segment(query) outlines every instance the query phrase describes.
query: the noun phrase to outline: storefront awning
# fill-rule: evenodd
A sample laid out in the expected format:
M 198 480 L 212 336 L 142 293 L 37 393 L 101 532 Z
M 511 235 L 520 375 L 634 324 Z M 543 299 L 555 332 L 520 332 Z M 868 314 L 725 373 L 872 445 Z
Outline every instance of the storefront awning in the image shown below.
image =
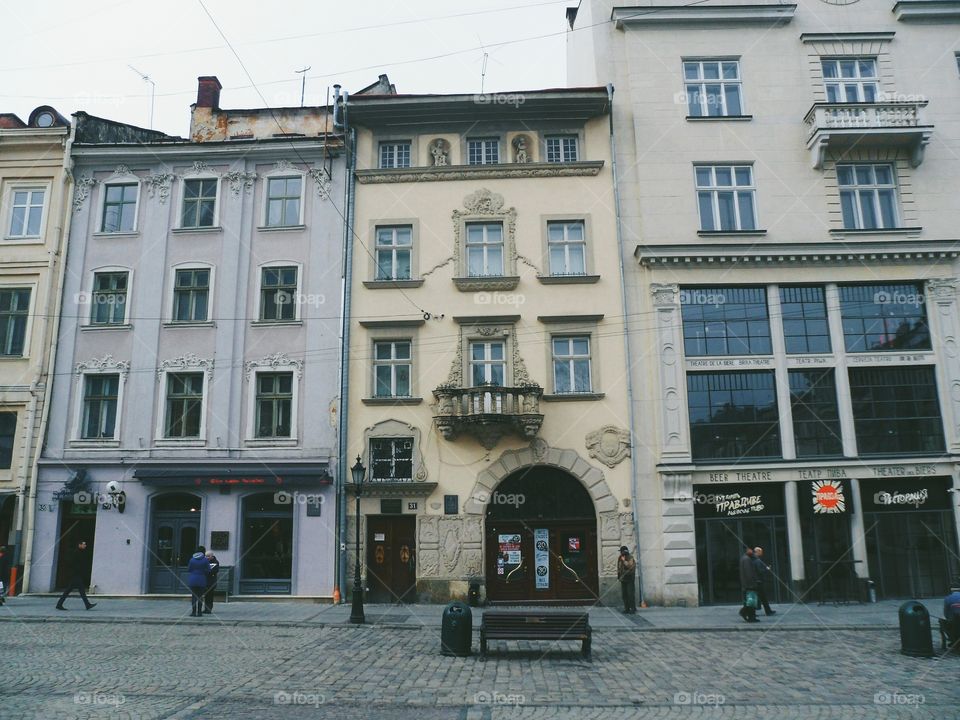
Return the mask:
M 148 485 L 172 487 L 268 487 L 311 487 L 331 485 L 333 481 L 327 463 L 321 463 L 305 465 L 261 464 L 238 464 L 229 465 L 191 466 L 161 466 L 137 467 L 132 477 Z

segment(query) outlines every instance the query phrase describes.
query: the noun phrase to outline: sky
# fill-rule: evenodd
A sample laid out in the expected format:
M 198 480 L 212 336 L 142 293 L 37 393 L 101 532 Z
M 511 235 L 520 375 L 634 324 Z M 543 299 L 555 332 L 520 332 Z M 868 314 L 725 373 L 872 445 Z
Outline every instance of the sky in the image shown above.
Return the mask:
M 300 105 L 301 77 L 296 71 L 308 67 L 305 104 L 325 104 L 328 88 L 338 82 L 349 92 L 375 82 L 380 73 L 387 73 L 399 92 L 479 92 L 484 69 L 483 87 L 486 92 L 565 86 L 565 8 L 577 0 L 477 0 L 469 3 L 432 0 L 355 0 L 340 3 L 285 1 L 252 2 L 248 0 L 172 0 L 148 4 L 142 0 L 47 0 L 43 2 L 4 2 L 0 11 L 0 112 L 14 112 L 25 120 L 35 107 L 48 103 L 67 116 L 76 110 L 145 127 L 150 126 L 151 88 L 155 89 L 152 127 L 170 134 L 187 135 L 190 104 L 196 100 L 196 77 L 215 74 L 222 83 L 221 108 Z

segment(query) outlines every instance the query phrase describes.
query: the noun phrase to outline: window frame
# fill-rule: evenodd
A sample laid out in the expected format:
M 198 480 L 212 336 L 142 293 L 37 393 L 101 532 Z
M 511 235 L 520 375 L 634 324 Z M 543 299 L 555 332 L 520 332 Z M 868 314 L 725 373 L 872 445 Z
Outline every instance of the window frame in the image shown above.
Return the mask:
M 90 270 L 90 283 L 87 295 L 89 308 L 84 325 L 86 327 L 100 329 L 114 329 L 130 327 L 130 308 L 133 273 L 132 269 L 118 266 L 108 266 Z M 126 286 L 122 320 L 118 322 L 96 322 L 94 318 L 96 306 L 95 300 L 98 293 L 96 286 L 98 275 L 126 275 Z
M 823 83 L 823 89 L 825 101 L 831 104 L 876 103 L 883 92 L 878 55 L 849 55 L 845 56 L 827 55 L 820 57 L 820 71 Z M 852 84 L 856 86 L 857 94 L 857 100 L 830 100 L 830 86 L 836 86 L 839 92 L 845 93 L 845 87 Z M 840 63 L 845 61 L 854 61 L 856 70 L 856 76 L 852 78 L 843 78 L 840 74 Z M 860 73 L 860 63 L 865 60 L 870 60 L 873 64 L 875 75 L 866 79 Z M 828 79 L 825 69 L 827 63 L 837 63 L 837 76 Z M 866 100 L 865 85 L 874 85 L 874 100 Z
M 742 75 L 741 58 L 737 57 L 685 57 L 681 59 L 681 74 L 687 114 L 687 118 L 739 118 L 747 116 Z M 707 85 L 720 85 L 721 113 L 714 115 L 708 112 L 711 105 L 706 89 Z M 740 113 L 732 113 L 728 111 L 728 103 L 726 90 L 728 86 L 736 86 L 740 104 Z M 717 63 L 720 77 L 713 79 L 705 77 L 704 66 L 708 63 Z M 736 67 L 736 78 L 723 78 L 723 63 L 733 63 Z M 693 84 L 697 86 L 696 94 L 699 99 L 698 106 L 699 114 L 693 113 L 690 89 Z M 698 77 L 694 79 L 687 79 L 687 64 L 696 64 Z
M 468 387 L 512 387 L 512 369 L 509 359 L 509 338 L 505 336 L 497 337 L 481 337 L 467 337 L 467 349 L 466 360 Z M 478 365 L 485 368 L 491 372 L 484 372 L 485 376 L 493 376 L 492 368 L 497 365 L 502 366 L 503 370 L 503 382 L 498 384 L 490 380 L 477 385 L 474 381 L 474 368 Z M 503 347 L 503 358 L 497 359 L 492 357 L 492 352 L 484 352 L 485 357 L 477 362 L 473 357 L 473 349 L 475 345 L 487 346 L 490 351 L 495 343 Z
M 464 263 L 465 277 L 478 280 L 507 277 L 508 252 L 506 223 L 501 219 L 489 219 L 487 220 L 465 220 L 464 225 L 464 233 L 463 237 L 464 249 Z M 495 274 L 472 274 L 470 268 L 470 249 L 479 247 L 482 251 L 484 270 L 488 265 L 488 250 L 497 245 L 500 249 L 500 272 Z M 479 243 L 471 243 L 469 237 L 470 227 L 483 227 L 483 240 Z M 500 243 L 489 242 L 487 229 L 492 226 L 497 226 L 500 230 Z
M 841 222 L 845 231 L 885 232 L 902 228 L 899 181 L 895 162 L 843 162 L 836 164 L 837 190 L 840 203 Z M 871 194 L 874 217 L 881 223 L 872 227 L 865 227 L 861 194 L 866 191 Z M 881 192 L 892 191 L 893 226 L 884 225 L 883 208 L 880 200 Z M 855 226 L 849 228 L 844 210 L 844 194 L 849 194 L 854 198 Z M 888 168 L 892 179 L 891 183 L 878 183 L 876 171 L 878 167 Z M 869 167 L 873 182 L 865 184 L 859 184 L 858 168 Z M 852 169 L 854 184 L 842 184 L 840 179 L 841 169 Z
M 557 332 L 550 335 L 549 342 L 549 349 L 551 361 L 551 378 L 553 395 L 567 397 L 574 397 L 580 395 L 591 395 L 596 393 L 593 368 L 594 364 L 593 360 L 594 356 L 593 338 L 590 333 Z M 555 343 L 559 341 L 567 341 L 572 349 L 572 343 L 577 340 L 585 340 L 587 344 L 587 351 L 586 355 L 569 354 L 560 356 L 557 355 Z M 575 388 L 575 379 L 574 363 L 586 359 L 588 376 L 588 386 L 585 390 Z M 571 389 L 564 391 L 559 388 L 557 378 L 557 368 L 558 362 L 568 363 L 571 381 Z
M 367 439 L 367 446 L 370 472 L 369 483 L 404 483 L 413 482 L 416 474 L 416 454 L 417 450 L 416 436 L 411 434 L 402 436 L 372 436 Z M 375 472 L 376 462 L 390 462 L 394 469 L 398 462 L 406 462 L 406 460 L 398 460 L 395 447 L 396 443 L 409 443 L 410 457 L 410 478 L 401 478 L 394 474 L 385 478 L 377 478 Z M 393 448 L 391 455 L 387 460 L 376 460 L 374 450 L 374 443 L 390 443 Z
M 302 322 L 301 313 L 301 304 L 298 300 L 303 284 L 303 268 L 302 263 L 283 260 L 275 260 L 257 266 L 256 291 L 254 295 L 255 308 L 252 316 L 258 318 L 252 322 L 256 325 L 283 325 Z M 262 313 L 263 307 L 262 300 L 264 271 L 273 268 L 288 268 L 291 267 L 296 268 L 297 278 L 295 296 L 293 304 L 294 308 L 294 317 L 290 319 L 264 319 Z
M 837 369 L 833 366 L 822 368 L 787 368 L 787 388 L 790 399 L 790 412 L 793 428 L 793 439 L 796 458 L 800 460 L 843 457 L 843 433 L 836 379 Z M 799 390 L 795 390 L 791 378 L 817 373 L 820 379 L 829 376 L 832 395 L 834 420 L 826 421 L 816 412 L 809 409 L 815 405 L 824 406 L 823 401 L 813 404 L 804 402 Z M 800 450 L 799 424 L 818 424 L 827 429 L 827 421 L 834 426 L 836 431 L 828 428 L 831 435 L 837 446 L 834 452 L 805 453 Z M 826 438 L 817 436 L 802 438 L 806 440 L 814 440 L 819 448 Z M 812 419 L 798 417 L 798 412 L 810 412 Z M 807 390 L 817 392 L 817 384 L 812 384 Z M 820 391 L 824 392 L 828 389 L 823 387 Z
M 25 313 L 11 313 L 11 316 L 24 314 L 26 318 L 24 325 L 22 345 L 22 350 L 20 354 L 7 354 L 4 348 L 0 348 L 0 360 L 21 360 L 30 358 L 33 320 L 33 312 L 37 290 L 37 281 L 23 283 L 7 281 L 0 283 L 0 293 L 8 291 L 12 292 L 28 290 L 28 306 Z
M 833 341 L 830 331 L 830 315 L 827 303 L 827 288 L 823 285 L 778 284 L 777 293 L 780 308 L 781 328 L 784 345 L 784 351 L 787 356 L 827 354 L 833 354 Z M 807 316 L 804 306 L 814 304 L 814 301 L 800 300 L 801 301 L 784 300 L 784 291 L 797 291 L 818 290 L 822 294 L 823 317 Z M 826 337 L 827 350 L 809 350 L 810 338 Z M 826 331 L 822 334 L 809 334 L 807 323 L 821 320 L 824 324 Z M 787 322 L 802 322 L 804 326 L 804 332 L 802 336 L 795 333 L 788 334 L 786 326 Z M 787 316 L 783 309 L 785 305 L 800 305 L 800 316 Z M 792 339 L 803 337 L 805 350 L 790 349 L 789 345 Z
M 13 425 L 11 434 L 7 436 L 0 434 L 0 438 L 9 437 L 10 442 L 9 453 L 9 463 L 5 464 L 2 456 L 3 452 L 3 443 L 0 441 L 0 476 L 12 475 L 14 464 L 17 459 L 17 438 L 18 434 L 21 430 L 20 425 L 20 418 L 21 412 L 19 408 L 13 406 L 5 405 L 0 407 L 0 417 L 7 415 L 13 416 Z
M 215 282 L 215 265 L 202 262 L 183 262 L 172 266 L 170 276 L 169 287 L 166 306 L 169 312 L 169 318 L 165 324 L 178 326 L 205 325 L 213 323 L 213 306 Z M 177 302 L 177 274 L 182 271 L 196 271 L 205 269 L 208 273 L 207 298 L 207 311 L 205 320 L 178 320 L 176 316 Z
M 299 423 L 300 422 L 299 407 L 303 369 L 303 362 L 292 360 L 283 355 L 278 362 L 276 357 L 247 361 L 246 388 L 246 421 L 243 435 L 245 444 L 251 446 L 297 446 L 300 440 Z M 292 373 L 292 394 L 290 410 L 291 426 L 291 434 L 287 437 L 257 437 L 258 399 L 258 375 L 263 374 L 278 374 L 280 373 Z
M 115 175 L 102 182 L 100 189 L 97 222 L 97 234 L 115 236 L 134 235 L 139 233 L 140 210 L 142 198 L 142 181 L 138 176 L 131 174 L 125 175 Z M 105 226 L 107 202 L 107 195 L 110 187 L 118 186 L 136 186 L 136 199 L 134 203 L 133 220 L 133 225 L 131 229 L 107 230 Z
M 696 203 L 699 222 L 699 233 L 729 234 L 761 232 L 757 199 L 757 184 L 752 162 L 742 163 L 733 162 L 713 163 L 696 162 L 693 167 Z M 736 228 L 721 228 L 720 192 L 732 192 L 734 217 Z M 751 197 L 752 221 L 753 227 L 744 228 L 739 199 L 743 193 Z M 700 195 L 704 193 L 709 193 L 712 213 L 711 220 L 712 228 L 705 227 Z M 721 168 L 728 168 L 731 173 L 731 185 L 718 185 L 717 170 Z M 748 169 L 750 174 L 750 183 L 746 185 L 737 185 L 737 171 L 742 168 Z M 700 186 L 698 171 L 709 168 L 712 184 L 709 186 Z
M 468 136 L 464 139 L 466 154 L 465 152 L 466 165 L 477 167 L 475 166 L 497 165 L 502 164 L 503 160 L 502 147 L 503 144 L 501 135 L 481 135 Z M 482 154 L 483 158 L 481 162 L 471 162 L 471 143 L 485 143 L 482 147 Z M 487 159 L 488 153 L 487 143 L 494 143 L 496 154 L 496 161 L 490 161 Z
M 414 342 L 412 337 L 406 336 L 404 337 L 377 337 L 371 338 L 371 348 L 372 352 L 371 363 L 371 392 L 369 397 L 377 400 L 410 399 L 414 397 Z M 382 367 L 390 367 L 390 385 L 391 393 L 387 395 L 378 394 L 379 383 L 377 370 Z M 406 395 L 396 393 L 397 385 L 396 368 L 405 365 L 408 369 L 408 386 Z M 390 345 L 391 358 L 381 359 L 377 357 L 377 345 Z M 396 358 L 396 345 L 404 343 L 408 346 L 408 358 Z
M 162 382 L 159 383 L 160 399 L 158 410 L 156 441 L 161 444 L 183 444 L 206 445 L 207 433 L 207 416 L 209 405 L 209 369 L 204 367 L 190 367 L 178 366 L 162 369 Z M 169 395 L 170 379 L 174 375 L 199 375 L 201 379 L 201 389 L 199 427 L 198 435 L 182 436 L 173 436 L 168 434 L 169 408 L 170 399 Z
M 546 215 L 541 217 L 542 227 L 544 262 L 544 266 L 547 271 L 544 276 L 554 278 L 583 278 L 591 275 L 594 271 L 592 253 L 592 244 L 590 240 L 592 228 L 590 215 L 577 216 L 565 215 Z M 555 273 L 552 264 L 550 229 L 551 225 L 561 224 L 565 226 L 579 223 L 583 230 L 583 238 L 582 242 L 584 271 L 580 273 Z M 562 245 L 566 251 L 572 243 L 564 241 Z M 565 252 L 565 260 L 569 254 Z M 566 227 L 563 233 L 566 237 Z
M 12 181 L 4 183 L 2 210 L 0 214 L 4 222 L 3 231 L 4 244 L 36 244 L 44 242 L 51 200 L 52 183 L 47 180 L 32 181 L 28 178 Z M 12 229 L 15 193 L 25 191 L 32 192 L 43 190 L 44 198 L 42 206 L 40 224 L 37 234 L 12 234 Z M 26 231 L 28 224 L 28 217 L 25 217 L 24 227 Z M 35 207 L 28 204 L 27 207 Z
M 682 285 L 680 289 L 680 313 L 681 325 L 680 332 L 683 342 L 684 356 L 688 358 L 733 357 L 765 357 L 774 355 L 773 335 L 774 330 L 770 315 L 770 306 L 767 291 L 767 285 L 734 285 L 719 287 Z M 684 317 L 684 308 L 701 306 L 728 307 L 725 291 L 756 291 L 763 302 L 764 314 L 762 320 L 766 325 L 767 333 L 753 333 L 750 322 L 760 322 L 761 318 L 750 317 L 745 313 L 743 318 L 727 317 L 726 311 L 718 318 L 708 318 L 702 313 L 700 318 Z M 720 353 L 709 352 L 707 330 L 709 325 L 722 322 L 724 331 L 722 338 L 725 351 Z M 730 332 L 729 325 L 733 323 L 742 323 L 746 325 L 747 333 L 745 340 L 747 345 L 746 352 L 730 352 L 731 337 L 735 340 L 739 339 L 735 332 Z M 697 344 L 702 344 L 704 352 L 691 352 L 687 337 L 688 322 L 703 325 L 704 333 L 701 340 L 696 340 Z M 765 337 L 769 348 L 766 352 L 751 352 L 754 337 L 758 341 Z M 738 302 L 737 305 L 750 305 L 759 303 Z M 684 301 L 685 296 L 693 301 Z
M 294 166 L 274 171 L 262 175 L 261 192 L 261 223 L 258 230 L 265 231 L 278 231 L 302 229 L 305 227 L 305 206 L 308 195 L 306 191 L 307 183 L 307 173 Z M 289 180 L 292 179 L 300 179 L 299 210 L 297 224 L 269 225 L 270 182 L 276 180 Z M 285 194 L 283 199 L 290 199 Z
M 222 178 L 218 175 L 210 173 L 196 173 L 182 176 L 179 185 L 179 197 L 177 213 L 177 230 L 188 232 L 198 232 L 211 231 L 220 229 L 220 210 L 222 186 Z M 183 221 L 183 214 L 186 203 L 186 187 L 189 182 L 214 180 L 216 184 L 214 199 L 213 221 L 211 226 L 184 226 Z
M 550 133 L 543 136 L 543 161 L 552 164 L 559 164 L 577 162 L 581 161 L 581 139 L 579 133 Z M 560 154 L 562 158 L 555 160 L 550 160 L 550 145 L 551 141 L 560 141 L 561 147 Z M 563 146 L 565 141 L 573 140 L 575 158 L 569 159 L 567 151 Z
M 297 373 L 293 367 L 286 368 L 266 368 L 255 371 L 253 377 L 252 393 L 254 406 L 252 427 L 250 429 L 253 441 L 283 441 L 296 440 L 296 406 L 295 401 L 297 381 Z M 289 433 L 285 435 L 263 435 L 259 434 L 262 397 L 260 393 L 260 381 L 263 376 L 290 376 L 290 393 L 288 399 L 281 393 L 274 392 L 269 397 L 275 410 L 278 402 L 288 401 L 289 425 Z
M 866 353 L 927 352 L 933 351 L 933 338 L 930 328 L 930 319 L 926 301 L 925 287 L 922 283 L 905 281 L 889 281 L 874 283 L 837 283 L 838 306 L 845 353 L 855 355 Z M 922 320 L 927 329 L 927 347 L 906 348 L 897 346 L 873 348 L 867 346 L 867 339 L 871 333 L 866 332 L 868 323 L 883 318 L 883 334 L 890 335 L 886 328 L 887 319 L 898 319 L 902 322 L 915 317 Z M 891 303 L 877 302 L 877 295 L 889 295 L 893 299 L 902 294 L 907 300 L 911 296 L 924 299 L 922 314 L 912 315 L 882 315 L 870 316 L 865 314 L 851 315 L 844 313 L 845 304 L 852 302 L 863 305 L 862 300 L 851 300 L 844 298 L 845 290 L 853 292 L 859 289 L 873 290 L 874 305 L 907 305 L 911 303 Z M 866 331 L 855 335 L 847 332 L 847 323 L 858 322 Z M 860 349 L 852 348 L 847 338 L 862 338 L 864 347 Z M 897 330 L 892 331 L 895 339 Z
M 403 282 L 416 279 L 414 268 L 414 256 L 415 230 L 412 224 L 407 223 L 393 224 L 377 223 L 374 228 L 374 271 L 373 282 Z M 405 278 L 397 277 L 397 251 L 406 248 L 408 253 L 409 276 Z M 391 277 L 380 277 L 380 256 L 381 248 L 389 248 L 391 253 Z M 409 245 L 400 245 L 395 242 L 397 238 L 397 230 L 408 229 L 410 238 Z M 389 245 L 381 245 L 380 238 L 381 231 L 390 231 L 394 242 Z
M 99 368 L 85 368 L 77 371 L 74 389 L 74 396 L 76 403 L 74 410 L 73 427 L 71 435 L 71 444 L 78 445 L 98 445 L 115 446 L 119 444 L 120 436 L 120 430 L 123 419 L 125 384 L 127 379 L 127 372 L 121 364 Z M 86 377 L 94 375 L 118 375 L 118 387 L 113 436 L 104 438 L 83 438 L 86 392 Z
M 83 373 L 80 416 L 79 439 L 85 442 L 96 442 L 109 441 L 116 438 L 118 428 L 120 385 L 120 372 L 103 372 L 101 373 Z M 88 382 L 94 378 L 109 378 L 116 378 L 117 384 L 117 394 L 113 397 L 114 407 L 114 421 L 113 433 L 109 436 L 88 436 L 86 432 L 88 415 L 87 411 L 91 396 L 88 392 Z M 102 413 L 104 404 L 110 396 L 101 394 L 97 396 L 99 405 L 98 414 Z M 103 416 L 99 416 L 101 421 L 98 425 L 102 425 Z
M 394 139 L 384 138 L 377 141 L 377 162 L 376 166 L 380 169 L 400 169 L 413 167 L 414 151 L 414 144 L 413 139 L 401 138 Z M 396 164 L 397 146 L 407 145 L 407 165 Z M 390 165 L 383 165 L 383 149 L 388 146 L 393 146 L 393 159 L 394 163 Z

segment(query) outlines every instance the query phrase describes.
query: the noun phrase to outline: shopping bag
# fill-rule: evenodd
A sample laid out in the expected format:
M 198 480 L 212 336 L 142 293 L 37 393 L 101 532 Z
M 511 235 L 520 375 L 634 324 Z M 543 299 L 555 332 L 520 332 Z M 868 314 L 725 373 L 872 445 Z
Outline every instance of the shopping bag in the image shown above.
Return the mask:
M 759 606 L 759 602 L 758 595 L 754 590 L 750 590 L 745 592 L 745 600 L 744 605 L 748 608 L 757 609 Z

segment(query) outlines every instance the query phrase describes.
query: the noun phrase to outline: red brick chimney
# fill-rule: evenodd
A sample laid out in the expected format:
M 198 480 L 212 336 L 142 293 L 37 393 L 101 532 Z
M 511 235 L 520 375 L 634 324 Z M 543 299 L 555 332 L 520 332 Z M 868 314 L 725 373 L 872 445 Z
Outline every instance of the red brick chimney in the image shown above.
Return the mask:
M 216 76 L 200 76 L 198 79 L 198 91 L 196 103 L 196 107 L 203 107 L 215 109 L 219 109 L 219 103 L 221 84 Z

